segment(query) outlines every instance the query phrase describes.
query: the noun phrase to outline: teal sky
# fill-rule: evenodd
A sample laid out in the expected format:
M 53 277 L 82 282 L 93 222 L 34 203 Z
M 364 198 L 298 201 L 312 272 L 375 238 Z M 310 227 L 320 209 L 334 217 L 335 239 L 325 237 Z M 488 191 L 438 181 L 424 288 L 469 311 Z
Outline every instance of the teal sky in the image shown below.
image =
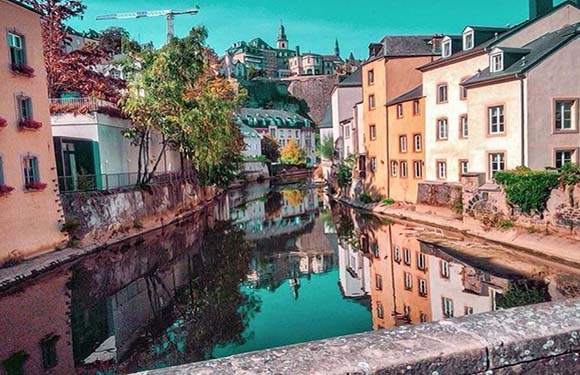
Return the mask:
M 385 34 L 459 33 L 465 25 L 501 26 L 518 23 L 528 17 L 528 0 L 365 0 L 361 1 L 343 0 L 297 0 L 291 1 L 267 0 L 83 0 L 88 7 L 84 20 L 74 20 L 71 25 L 80 30 L 91 28 L 99 30 L 112 26 L 124 26 L 140 42 L 152 41 L 158 46 L 164 42 L 166 31 L 164 18 L 95 21 L 97 15 L 128 11 L 190 8 L 194 4 L 200 5 L 201 10 L 198 16 L 181 16 L 176 19 L 176 32 L 178 36 L 185 35 L 192 26 L 202 24 L 208 28 L 210 45 L 220 54 L 236 40 L 248 40 L 259 36 L 274 45 L 280 20 L 285 24 L 291 49 L 300 44 L 302 52 L 332 53 L 335 38 L 339 39 L 343 57 L 352 51 L 358 59 L 366 57 L 368 43 L 382 39 Z M 565 0 L 556 0 L 557 5 Z

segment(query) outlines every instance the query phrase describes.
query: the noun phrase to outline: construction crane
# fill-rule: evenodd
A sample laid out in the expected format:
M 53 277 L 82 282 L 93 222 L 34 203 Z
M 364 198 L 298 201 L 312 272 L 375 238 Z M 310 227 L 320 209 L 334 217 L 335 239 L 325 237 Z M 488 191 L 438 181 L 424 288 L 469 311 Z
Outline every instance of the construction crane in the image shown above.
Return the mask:
M 199 13 L 199 7 L 195 6 L 194 8 L 182 10 L 169 10 L 147 11 L 143 11 L 124 13 L 117 13 L 108 15 L 98 16 L 95 18 L 98 20 L 126 19 L 138 18 L 153 17 L 157 17 L 162 16 L 166 17 L 167 25 L 167 38 L 168 42 L 173 38 L 174 34 L 174 20 L 175 16 L 184 15 L 195 15 Z

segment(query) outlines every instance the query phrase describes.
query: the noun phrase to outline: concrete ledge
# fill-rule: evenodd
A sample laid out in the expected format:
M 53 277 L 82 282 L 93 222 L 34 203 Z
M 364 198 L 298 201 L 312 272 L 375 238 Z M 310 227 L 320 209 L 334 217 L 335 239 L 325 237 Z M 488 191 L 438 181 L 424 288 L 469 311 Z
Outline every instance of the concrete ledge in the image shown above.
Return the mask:
M 281 375 L 310 374 L 479 374 L 580 374 L 580 299 L 520 308 L 413 326 L 408 326 L 262 351 L 193 364 L 141 373 L 150 375 L 185 374 L 277 374 Z

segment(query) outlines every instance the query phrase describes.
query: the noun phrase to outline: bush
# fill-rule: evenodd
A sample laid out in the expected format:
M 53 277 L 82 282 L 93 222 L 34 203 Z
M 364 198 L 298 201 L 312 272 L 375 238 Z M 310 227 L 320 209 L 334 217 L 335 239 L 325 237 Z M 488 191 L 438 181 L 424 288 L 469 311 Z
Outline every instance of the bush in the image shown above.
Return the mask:
M 385 205 L 393 205 L 395 202 L 396 201 L 391 198 L 386 198 L 388 199 L 385 199 L 381 202 Z
M 342 188 L 350 186 L 352 179 L 352 175 L 354 164 L 354 158 L 349 158 L 340 162 L 338 168 L 336 177 L 338 185 Z
M 327 160 L 333 160 L 334 156 L 334 141 L 332 137 L 328 136 L 326 136 L 322 141 L 320 145 L 320 153 L 321 157 Z
M 362 193 L 359 198 L 362 203 L 367 204 L 371 203 L 373 202 L 372 198 L 369 194 L 365 193 Z
M 559 186 L 560 180 L 560 175 L 554 172 L 540 171 L 519 170 L 515 171 L 497 172 L 494 177 L 496 181 L 504 187 L 507 197 L 508 203 L 519 208 L 520 211 L 527 214 L 541 214 L 545 209 L 552 190 Z
M 503 220 L 499 223 L 499 227 L 503 229 L 513 228 L 514 227 L 514 223 L 510 220 Z

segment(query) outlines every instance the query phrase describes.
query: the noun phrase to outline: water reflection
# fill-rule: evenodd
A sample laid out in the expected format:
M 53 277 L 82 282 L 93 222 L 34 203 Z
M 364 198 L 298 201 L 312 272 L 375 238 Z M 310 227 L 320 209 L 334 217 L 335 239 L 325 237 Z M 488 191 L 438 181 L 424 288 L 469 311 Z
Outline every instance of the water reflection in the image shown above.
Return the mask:
M 576 270 L 567 269 L 485 244 L 442 234 L 433 229 L 379 220 L 330 203 L 327 197 L 313 189 L 302 186 L 271 187 L 267 185 L 255 185 L 243 190 L 232 191 L 215 205 L 185 221 L 131 240 L 52 271 L 15 290 L 6 291 L 0 298 L 0 374 L 35 374 L 49 371 L 54 374 L 115 374 L 162 367 L 267 348 L 406 324 L 437 320 L 526 304 L 579 296 L 580 290 Z

